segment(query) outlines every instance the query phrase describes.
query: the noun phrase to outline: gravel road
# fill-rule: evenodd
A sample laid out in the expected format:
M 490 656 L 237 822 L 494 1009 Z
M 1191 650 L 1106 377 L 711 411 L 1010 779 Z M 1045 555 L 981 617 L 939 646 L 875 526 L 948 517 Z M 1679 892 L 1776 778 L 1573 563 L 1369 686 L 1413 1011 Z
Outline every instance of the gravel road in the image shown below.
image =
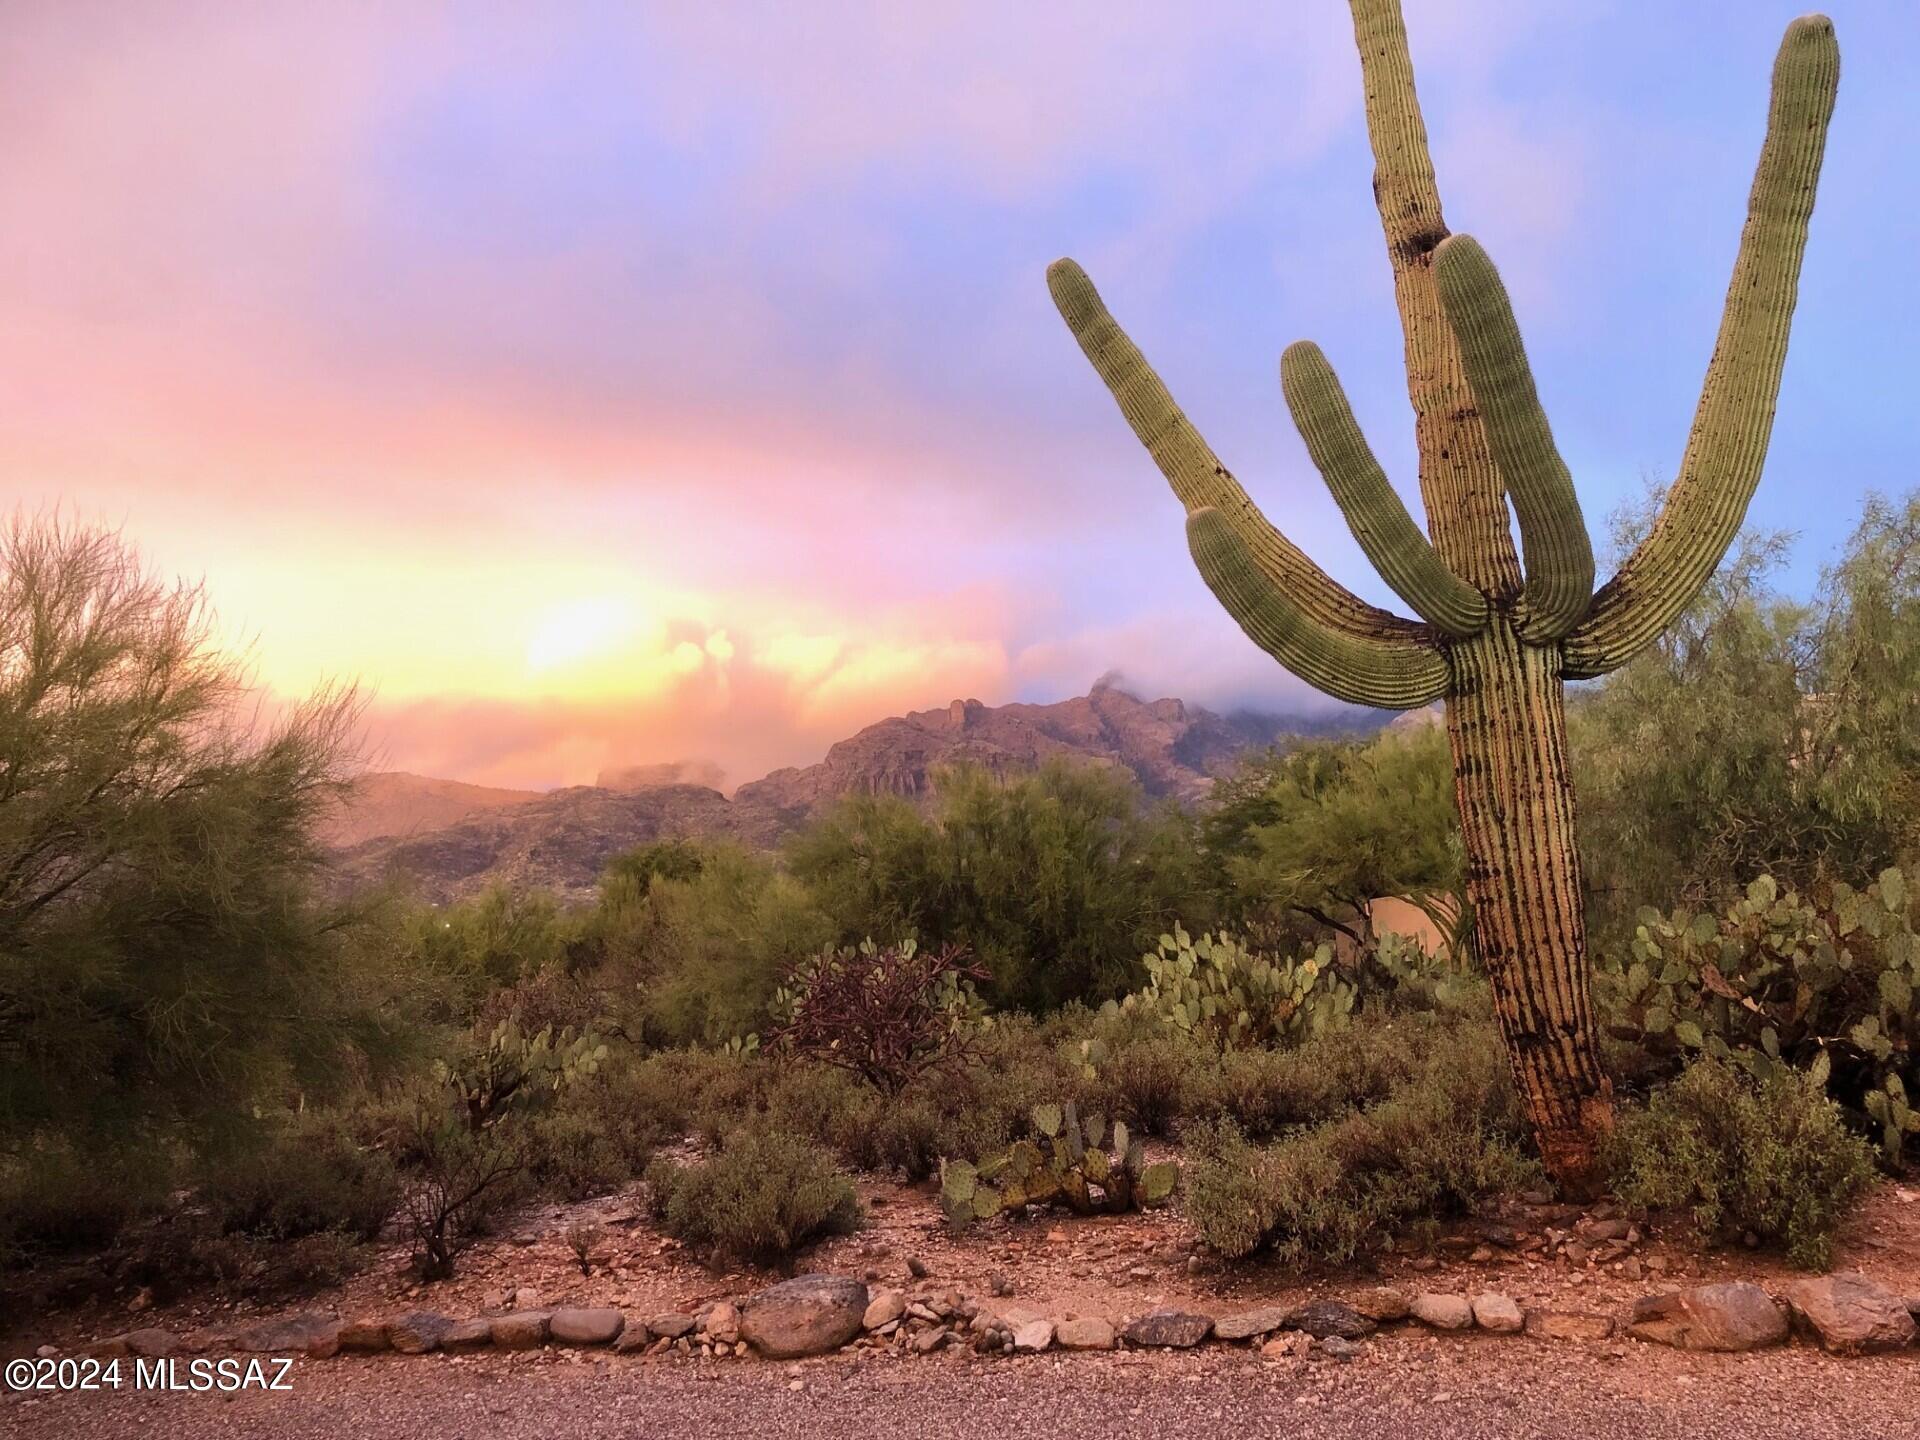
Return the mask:
M 221 1398 L 131 1393 L 0 1401 L 0 1433 L 57 1439 L 162 1435 L 189 1440 L 491 1440 L 495 1437 L 670 1437 L 802 1440 L 874 1435 L 891 1440 L 950 1440 L 961 1434 L 1104 1437 L 1246 1436 L 1357 1440 L 1725 1440 L 1920 1440 L 1920 1354 L 1841 1362 L 1802 1347 L 1746 1357 L 1692 1356 L 1634 1344 L 1625 1356 L 1544 1342 L 1375 1339 L 1355 1362 L 1265 1362 L 1246 1350 L 982 1360 L 958 1353 L 912 1360 L 831 1358 L 797 1367 L 755 1362 L 509 1361 L 496 1355 L 459 1360 L 362 1359 L 301 1364 L 292 1393 Z

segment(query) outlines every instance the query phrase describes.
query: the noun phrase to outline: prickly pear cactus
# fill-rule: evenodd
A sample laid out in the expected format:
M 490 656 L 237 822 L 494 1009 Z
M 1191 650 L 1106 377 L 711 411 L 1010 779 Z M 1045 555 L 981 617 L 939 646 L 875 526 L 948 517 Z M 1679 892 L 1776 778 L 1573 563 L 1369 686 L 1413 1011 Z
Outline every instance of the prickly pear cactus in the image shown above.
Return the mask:
M 1355 990 L 1335 973 L 1331 946 L 1322 945 L 1309 956 L 1276 958 L 1253 952 L 1230 934 L 1204 934 L 1196 940 L 1178 926 L 1172 934 L 1161 936 L 1156 951 L 1142 957 L 1150 983 L 1122 1000 L 1121 1008 L 1151 1014 L 1183 1033 L 1225 1049 L 1282 1044 L 1346 1024 L 1354 1007 Z
M 950 1225 L 959 1230 L 979 1219 L 1028 1205 L 1055 1206 L 1082 1214 L 1122 1212 L 1165 1203 L 1177 1187 L 1179 1170 L 1175 1161 L 1148 1163 L 1141 1141 L 1132 1138 L 1123 1122 L 1110 1126 L 1101 1114 L 1079 1115 L 1075 1103 L 1037 1105 L 1030 1116 L 1037 1139 L 1022 1140 L 977 1167 L 962 1161 L 944 1161 L 941 1167 L 941 1205 Z

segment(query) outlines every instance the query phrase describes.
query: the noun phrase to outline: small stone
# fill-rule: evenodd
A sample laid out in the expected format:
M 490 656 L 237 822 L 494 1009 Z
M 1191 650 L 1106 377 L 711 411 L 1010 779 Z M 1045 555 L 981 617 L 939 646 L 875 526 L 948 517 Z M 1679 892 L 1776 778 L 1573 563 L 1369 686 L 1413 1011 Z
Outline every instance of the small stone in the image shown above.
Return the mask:
M 907 1260 L 907 1268 L 911 1276 L 916 1279 L 926 1279 L 930 1272 L 925 1262 L 917 1256 L 910 1256 Z
M 1224 1341 L 1238 1341 L 1260 1337 L 1287 1326 L 1292 1312 L 1288 1307 L 1270 1306 L 1217 1318 L 1214 1327 L 1214 1337 Z
M 1395 1287 L 1380 1286 L 1358 1292 L 1348 1298 L 1348 1303 L 1356 1312 L 1378 1323 L 1389 1323 L 1407 1318 L 1410 1312 L 1410 1302 L 1405 1292 Z
M 1010 1297 L 1016 1293 L 1014 1282 L 1005 1274 L 1001 1272 L 994 1272 L 989 1278 L 988 1286 L 989 1292 L 992 1296 L 1001 1298 Z
M 1578 1228 L 1589 1239 L 1597 1241 L 1613 1241 L 1626 1240 L 1632 1232 L 1633 1227 L 1629 1221 L 1623 1218 L 1603 1218 L 1582 1223 Z
M 1415 1271 L 1429 1272 L 1437 1268 L 1438 1262 L 1435 1257 L 1428 1255 L 1423 1255 L 1415 1258 L 1409 1263 Z
M 1342 1363 L 1350 1362 L 1359 1352 L 1359 1347 L 1349 1340 L 1337 1335 L 1332 1335 L 1318 1340 L 1314 1351 Z
M 140 1313 L 152 1307 L 155 1298 L 152 1289 L 142 1286 L 131 1298 L 126 1307 L 129 1312 Z
M 1116 1338 L 1114 1326 L 1102 1317 L 1084 1317 L 1059 1321 L 1054 1328 L 1054 1341 L 1060 1348 L 1068 1350 L 1110 1350 L 1115 1346 Z
M 651 1333 L 671 1340 L 681 1338 L 692 1332 L 697 1324 L 694 1315 L 678 1312 L 674 1312 L 650 1317 L 645 1324 Z
M 1374 1322 L 1338 1299 L 1319 1299 L 1307 1303 L 1292 1312 L 1287 1319 L 1287 1325 L 1323 1340 L 1333 1337 L 1349 1340 L 1358 1339 L 1376 1329 Z
M 453 1322 L 440 1338 L 438 1348 L 443 1351 L 457 1353 L 475 1350 L 489 1346 L 491 1342 L 491 1319 L 481 1316 Z
M 513 1351 L 526 1351 L 536 1349 L 545 1344 L 548 1338 L 551 1312 L 543 1310 L 521 1310 L 490 1319 L 490 1331 L 493 1345 L 497 1348 Z
M 1469 1254 L 1469 1261 L 1475 1263 L 1484 1263 L 1490 1261 L 1493 1257 L 1494 1251 L 1485 1244 L 1477 1247 Z
M 1785 1292 L 1796 1325 L 1817 1335 L 1828 1352 L 1841 1355 L 1860 1355 L 1902 1349 L 1914 1340 L 1917 1325 L 1903 1297 L 1887 1290 L 1858 1272 L 1844 1272 L 1790 1283 Z
M 613 1346 L 615 1354 L 632 1354 L 646 1349 L 656 1340 L 646 1323 L 638 1318 L 629 1316 L 625 1318 L 622 1329 Z
M 1065 1243 L 1068 1238 L 1066 1231 L 1058 1227 L 1053 1227 L 1046 1232 L 1045 1239 L 1050 1244 L 1058 1244 Z
M 624 1324 L 624 1314 L 617 1309 L 602 1307 L 570 1307 L 553 1310 L 549 1324 L 549 1335 L 555 1343 L 576 1346 L 598 1346 L 612 1343 L 618 1336 Z
M 1127 1273 L 1129 1278 L 1136 1281 L 1148 1281 L 1152 1279 L 1155 1273 L 1150 1266 L 1142 1265 L 1136 1265 L 1129 1268 Z
M 59 1347 L 49 1344 L 42 1344 L 34 1350 L 36 1357 L 42 1359 L 50 1359 L 60 1355 Z
M 1748 1282 L 1712 1284 L 1636 1300 L 1626 1330 L 1635 1339 L 1697 1351 L 1736 1352 L 1780 1344 L 1788 1334 L 1787 1316 L 1765 1290 Z
M 1261 1347 L 1260 1353 L 1264 1359 L 1271 1360 L 1296 1359 L 1305 1355 L 1310 1351 L 1314 1343 L 1311 1337 L 1301 1332 L 1293 1332 L 1269 1338 Z
M 542 1309 L 542 1298 L 538 1290 L 530 1286 L 522 1286 L 510 1292 L 506 1305 L 518 1310 L 529 1311 Z
M 941 1317 L 932 1307 L 920 1301 L 908 1302 L 905 1308 L 905 1312 L 908 1317 L 930 1324 L 938 1322 Z
M 944 1346 L 950 1340 L 952 1332 L 943 1327 L 922 1331 L 914 1337 L 910 1347 L 915 1354 L 928 1354 Z
M 1213 1327 L 1214 1322 L 1211 1316 L 1161 1308 L 1135 1319 L 1125 1327 L 1124 1336 L 1130 1343 L 1142 1346 L 1164 1348 L 1191 1348 L 1204 1340 Z
M 1437 1329 L 1458 1330 L 1469 1328 L 1473 1323 L 1472 1307 L 1466 1297 L 1461 1295 L 1424 1292 L 1413 1297 L 1409 1307 L 1410 1315 L 1423 1323 Z
M 397 1352 L 407 1354 L 424 1354 L 436 1349 L 453 1322 L 448 1316 L 429 1311 L 412 1311 L 388 1324 L 388 1338 L 390 1347 Z
M 1517 1302 L 1509 1296 L 1496 1293 L 1481 1293 L 1472 1296 L 1470 1302 L 1474 1321 L 1482 1329 L 1495 1333 L 1517 1333 L 1524 1328 L 1524 1316 Z
M 1048 1349 L 1055 1339 L 1055 1325 L 1051 1320 L 1041 1319 L 1028 1322 L 1015 1328 L 1013 1335 L 1014 1350 L 1018 1353 L 1039 1353 Z
M 862 1328 L 873 1330 L 897 1321 L 905 1312 L 907 1303 L 903 1292 L 896 1288 L 886 1288 L 873 1292 L 862 1318 Z
M 1567 1341 L 1600 1341 L 1611 1337 L 1615 1323 L 1607 1316 L 1583 1312 L 1537 1310 L 1526 1312 L 1523 1332 L 1531 1337 Z

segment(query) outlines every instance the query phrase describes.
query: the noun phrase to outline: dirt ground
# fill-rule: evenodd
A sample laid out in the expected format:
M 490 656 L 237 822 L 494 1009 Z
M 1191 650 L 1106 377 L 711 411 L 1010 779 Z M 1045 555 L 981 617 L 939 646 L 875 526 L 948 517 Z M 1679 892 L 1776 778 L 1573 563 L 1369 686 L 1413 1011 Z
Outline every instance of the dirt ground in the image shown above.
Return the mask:
M 1407 1324 L 1370 1337 L 1350 1363 L 1322 1357 L 1263 1360 L 1253 1347 L 1213 1344 L 1198 1352 L 985 1358 L 957 1348 L 914 1358 L 864 1347 L 792 1366 L 748 1358 L 632 1357 L 577 1351 L 300 1361 L 288 1378 L 292 1392 L 237 1396 L 131 1393 L 28 1397 L 0 1392 L 0 1432 L 50 1436 L 435 1436 L 435 1440 L 526 1435 L 951 1436 L 964 1428 L 1100 1435 L 1239 1432 L 1341 1436 L 1785 1437 L 1920 1437 L 1920 1349 L 1867 1360 L 1835 1360 L 1806 1345 L 1741 1356 L 1694 1355 L 1620 1338 L 1589 1343 L 1432 1332 Z M 1204 1257 L 1178 1208 L 1126 1216 L 995 1221 L 954 1237 L 940 1220 L 930 1187 L 867 1181 L 870 1227 L 807 1253 L 798 1268 L 848 1273 L 915 1291 L 959 1290 L 999 1313 L 1127 1318 L 1166 1304 L 1219 1314 L 1391 1282 L 1410 1289 L 1506 1292 L 1526 1307 L 1622 1314 L 1636 1296 L 1701 1280 L 1752 1279 L 1775 1288 L 1798 1272 L 1747 1250 L 1703 1252 L 1658 1228 L 1616 1260 L 1548 1258 L 1539 1244 L 1572 1228 L 1580 1210 L 1517 1200 L 1364 1269 L 1309 1275 L 1258 1262 L 1227 1265 Z M 344 1287 L 301 1303 L 353 1317 L 425 1308 L 460 1317 L 503 1305 L 507 1291 L 530 1286 L 542 1304 L 615 1305 L 644 1316 L 743 1295 L 778 1276 L 707 1270 L 648 1224 L 637 1191 L 576 1206 L 540 1208 L 465 1256 L 456 1280 L 426 1287 L 411 1281 L 398 1244 Z M 0 1350 L 12 1357 L 149 1324 L 187 1333 L 246 1324 L 263 1311 L 206 1300 L 131 1310 L 126 1297 L 57 1315 L 15 1316 Z M 1920 1294 L 1920 1190 L 1886 1183 L 1876 1190 L 1845 1231 L 1834 1268 L 1861 1270 L 1902 1293 Z M 599 1226 L 598 1265 L 583 1277 L 564 1236 L 574 1224 Z

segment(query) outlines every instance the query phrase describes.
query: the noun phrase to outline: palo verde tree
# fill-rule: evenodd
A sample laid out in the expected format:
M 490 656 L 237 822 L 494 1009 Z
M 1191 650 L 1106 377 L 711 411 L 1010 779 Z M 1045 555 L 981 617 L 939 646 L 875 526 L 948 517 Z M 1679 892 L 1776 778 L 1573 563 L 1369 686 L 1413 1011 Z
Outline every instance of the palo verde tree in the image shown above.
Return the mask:
M 1188 545 L 1210 589 L 1251 638 L 1293 672 L 1341 700 L 1406 710 L 1444 698 L 1469 896 L 1511 1061 L 1543 1159 L 1563 1185 L 1584 1190 L 1594 1181 L 1597 1143 L 1612 1126 L 1611 1089 L 1600 1064 L 1592 1016 L 1562 683 L 1611 672 L 1660 635 L 1708 580 L 1740 526 L 1763 466 L 1839 67 L 1834 28 L 1824 15 L 1791 23 L 1774 68 L 1768 127 L 1719 334 L 1682 463 L 1655 526 L 1612 579 L 1595 592 L 1593 553 L 1568 470 L 1554 446 L 1502 282 L 1480 245 L 1444 225 L 1398 0 L 1351 0 L 1376 167 L 1373 183 L 1395 280 L 1430 539 L 1422 536 L 1370 451 L 1329 363 L 1313 343 L 1293 344 L 1281 359 L 1282 390 L 1309 451 L 1365 553 L 1420 621 L 1371 607 L 1324 573 L 1266 519 L 1190 423 L 1074 261 L 1061 259 L 1048 270 L 1052 296 L 1082 348 L 1187 509 Z M 1508 524 L 1508 500 L 1519 523 L 1525 570 Z

